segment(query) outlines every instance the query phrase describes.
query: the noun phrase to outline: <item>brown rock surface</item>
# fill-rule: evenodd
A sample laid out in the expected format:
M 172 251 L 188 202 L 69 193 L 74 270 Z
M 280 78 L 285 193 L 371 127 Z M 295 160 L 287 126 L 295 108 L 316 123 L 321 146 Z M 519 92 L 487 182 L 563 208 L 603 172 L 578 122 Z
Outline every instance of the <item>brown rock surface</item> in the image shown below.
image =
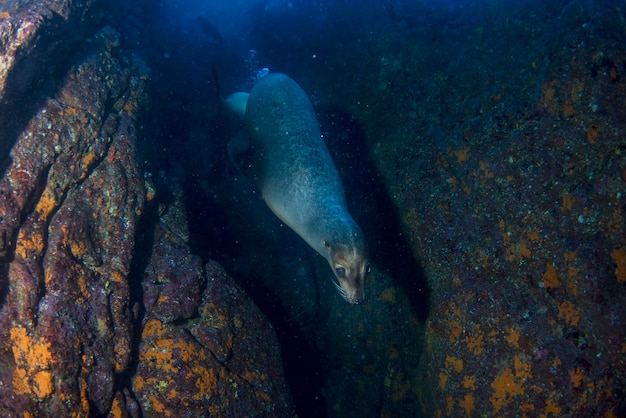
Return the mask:
M 94 36 L 93 46 L 80 53 L 53 96 L 42 98 L 39 106 L 17 138 L 10 154 L 11 160 L 0 183 L 2 255 L 3 267 L 1 324 L 3 362 L 1 408 L 6 415 L 27 411 L 42 411 L 63 415 L 93 411 L 104 413 L 108 409 L 115 390 L 116 376 L 127 368 L 130 360 L 133 328 L 130 314 L 128 274 L 132 256 L 136 223 L 143 206 L 144 194 L 143 181 L 135 161 L 135 135 L 133 113 L 140 105 L 144 74 L 137 68 L 122 65 L 114 56 L 117 35 L 111 28 L 105 28 Z
M 276 340 L 270 325 L 216 264 L 209 264 L 205 272 L 199 257 L 191 255 L 186 240 L 186 221 L 179 197 L 172 205 L 160 204 L 161 213 L 154 213 L 145 202 L 154 198 L 154 190 L 138 166 L 136 154 L 138 115 L 146 103 L 145 87 L 149 71 L 138 56 L 122 51 L 119 33 L 106 26 L 89 35 L 88 42 L 77 43 L 103 2 L 5 2 L 0 5 L 0 138 L 3 151 L 0 184 L 0 416 L 165 416 L 168 409 L 183 417 L 181 408 L 189 405 L 188 416 L 241 416 L 241 411 L 254 415 L 291 414 L 290 398 L 284 382 Z M 141 242 L 140 250 L 150 252 L 144 266 L 136 251 L 136 235 L 151 236 L 147 231 L 154 231 L 154 241 Z M 180 350 L 178 344 L 188 344 L 189 351 Z
M 624 194 L 626 179 L 624 98 L 626 93 L 623 11 L 610 5 L 572 1 L 565 5 L 534 2 L 533 13 L 521 13 L 527 5 L 500 4 L 482 15 L 479 10 L 455 12 L 455 31 L 432 41 L 442 28 L 418 14 L 424 32 L 390 33 L 369 50 L 370 61 L 355 61 L 373 70 L 353 101 L 353 109 L 368 138 L 374 161 L 400 214 L 405 232 L 432 290 L 420 367 L 414 370 L 407 398 L 418 397 L 425 416 L 625 416 L 626 348 L 625 262 L 626 234 Z
M 37 107 L 37 100 L 30 96 L 34 89 L 49 82 L 53 74 L 67 64 L 67 58 L 74 48 L 82 42 L 104 18 L 103 1 L 87 0 L 70 1 L 64 0 L 20 1 L 8 0 L 0 2 L 0 126 L 4 126 L 0 134 L 0 164 L 4 165 L 5 157 L 14 141 L 14 136 L 23 129 L 31 112 Z
M 154 230 L 152 252 L 144 273 L 143 286 L 144 313 L 136 370 L 132 377 L 132 387 L 145 416 L 179 417 L 246 416 L 293 416 L 289 392 L 283 374 L 277 339 L 267 320 L 256 307 L 216 262 L 209 262 L 203 270 L 200 258 L 189 253 L 186 215 L 179 186 L 172 184 L 174 199 L 171 204 L 160 208 L 162 215 Z

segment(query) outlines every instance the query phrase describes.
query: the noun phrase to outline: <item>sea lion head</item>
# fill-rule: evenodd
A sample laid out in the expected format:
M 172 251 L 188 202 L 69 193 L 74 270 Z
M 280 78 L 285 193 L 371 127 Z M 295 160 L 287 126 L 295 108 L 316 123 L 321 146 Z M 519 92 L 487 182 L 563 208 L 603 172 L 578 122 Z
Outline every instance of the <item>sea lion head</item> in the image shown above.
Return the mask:
M 327 242 L 324 243 L 329 255 L 328 259 L 334 274 L 338 282 L 333 281 L 340 295 L 348 302 L 352 304 L 358 304 L 364 302 L 364 279 L 369 270 L 367 250 L 363 245 L 340 245 L 335 248 Z

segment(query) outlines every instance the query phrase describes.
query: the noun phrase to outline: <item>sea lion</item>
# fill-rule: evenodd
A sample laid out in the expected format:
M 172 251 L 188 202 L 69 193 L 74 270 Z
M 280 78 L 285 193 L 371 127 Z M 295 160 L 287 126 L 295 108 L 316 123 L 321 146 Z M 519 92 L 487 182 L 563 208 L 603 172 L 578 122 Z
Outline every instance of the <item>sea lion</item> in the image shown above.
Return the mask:
M 247 162 L 243 168 L 258 186 L 266 203 L 276 216 L 299 235 L 315 250 L 327 259 L 338 282 L 333 281 L 341 296 L 352 305 L 364 301 L 364 279 L 368 269 L 368 249 L 364 234 L 347 210 L 344 191 L 339 175 L 321 134 L 312 104 L 300 86 L 285 74 L 271 73 L 258 80 L 248 95 L 236 93 L 227 100 L 231 107 L 243 114 L 248 133 L 248 139 L 250 147 Z

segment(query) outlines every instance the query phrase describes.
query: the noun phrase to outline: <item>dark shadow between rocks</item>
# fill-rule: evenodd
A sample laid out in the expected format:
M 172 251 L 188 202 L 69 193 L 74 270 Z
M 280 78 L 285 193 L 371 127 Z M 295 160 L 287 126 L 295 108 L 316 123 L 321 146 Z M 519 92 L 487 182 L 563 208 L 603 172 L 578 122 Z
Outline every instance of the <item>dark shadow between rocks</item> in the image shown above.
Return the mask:
M 302 327 L 300 322 L 293 319 L 293 315 L 286 303 L 285 289 L 286 261 L 296 259 L 300 256 L 306 257 L 312 253 L 295 233 L 285 227 L 280 227 L 280 223 L 253 190 L 252 183 L 242 177 L 234 167 L 227 166 L 223 161 L 219 163 L 221 175 L 210 180 L 216 182 L 206 190 L 201 186 L 202 180 L 186 171 L 185 197 L 190 227 L 190 242 L 194 253 L 199 254 L 206 260 L 217 259 L 250 297 L 272 324 L 280 342 L 285 375 L 291 391 L 298 416 L 303 417 L 327 417 L 326 404 L 321 390 L 322 386 L 320 355 L 315 345 L 314 326 Z M 295 306 L 303 301 L 293 300 Z
M 281 343 L 286 376 L 291 388 L 298 414 L 304 417 L 326 416 L 328 412 L 322 389 L 324 385 L 322 356 L 316 346 L 316 330 L 321 327 L 319 315 L 320 304 L 306 305 L 306 298 L 327 285 L 313 272 L 314 285 L 299 283 L 299 290 L 291 292 L 285 289 L 291 285 L 289 271 L 302 266 L 318 266 L 328 275 L 326 262 L 307 247 L 294 232 L 281 225 L 254 190 L 254 184 L 243 178 L 226 160 L 227 129 L 215 129 L 212 140 L 221 145 L 205 155 L 205 170 L 208 165 L 219 167 L 218 172 L 196 172 L 195 164 L 185 168 L 185 197 L 189 215 L 191 243 L 194 253 L 218 260 L 238 281 L 272 323 Z M 423 321 L 427 315 L 429 290 L 421 267 L 413 257 L 409 246 L 404 237 L 396 209 L 388 195 L 381 178 L 377 174 L 367 148 L 365 134 L 346 111 L 334 109 L 323 109 L 319 122 L 332 157 L 343 181 L 350 212 L 362 228 L 368 239 L 371 259 L 378 269 L 383 270 L 407 293 L 414 314 Z M 317 306 L 318 314 L 292 320 L 294 305 L 306 309 Z M 221 148 L 223 153 L 221 162 L 215 152 Z M 208 179 L 212 185 L 202 187 L 201 183 Z M 293 302 L 293 306 L 285 306 L 286 301 Z
M 4 305 L 6 297 L 8 293 L 9 281 L 8 279 L 9 263 L 4 263 L 0 263 L 0 307 Z
M 240 282 L 246 293 L 252 297 L 259 308 L 268 318 L 274 327 L 282 348 L 281 353 L 285 374 L 294 402 L 298 416 L 304 418 L 314 418 L 327 416 L 326 405 L 322 391 L 323 381 L 319 371 L 323 369 L 320 364 L 321 356 L 315 344 L 310 343 L 316 340 L 315 335 L 310 335 L 305 331 L 314 332 L 314 328 L 310 327 L 306 330 L 290 318 L 292 314 L 283 304 L 284 302 L 273 289 L 265 286 L 263 278 L 246 278 L 246 282 Z
M 321 126 L 328 148 L 342 179 L 350 212 L 364 232 L 368 240 L 371 261 L 384 270 L 401 285 L 412 302 L 413 309 L 418 318 L 425 320 L 428 314 L 429 290 L 423 270 L 418 261 L 413 257 L 411 249 L 404 236 L 395 206 L 389 197 L 382 180 L 376 170 L 368 150 L 364 132 L 347 112 L 341 109 L 323 109 L 319 117 Z
M 96 32 L 104 21 L 106 4 L 92 8 L 87 17 L 77 11 L 68 22 L 62 16 L 51 11 L 40 11 L 45 17 L 30 42 L 20 47 L 12 67 L 7 76 L 4 95 L 0 101 L 0 169 L 3 174 L 11 162 L 10 152 L 18 137 L 46 97 L 53 97 L 58 90 L 58 79 L 67 72 L 73 62 L 70 58 L 74 53 L 77 45 L 84 42 L 85 38 Z M 17 22 L 30 11 L 17 11 L 12 19 Z M 68 31 L 69 26 L 72 30 Z
M 173 199 L 171 192 L 165 184 L 156 184 L 157 197 L 145 204 L 142 215 L 139 219 L 136 230 L 135 246 L 128 277 L 130 296 L 130 305 L 136 330 L 133 335 L 131 360 L 125 373 L 119 376 L 117 382 L 118 388 L 132 388 L 131 378 L 136 374 L 139 361 L 139 347 L 141 340 L 140 328 L 145 315 L 145 308 L 143 304 L 144 293 L 142 284 L 145 270 L 149 264 L 154 246 L 154 235 L 159 219 L 159 204 L 168 205 Z M 134 398 L 134 393 L 129 391 Z

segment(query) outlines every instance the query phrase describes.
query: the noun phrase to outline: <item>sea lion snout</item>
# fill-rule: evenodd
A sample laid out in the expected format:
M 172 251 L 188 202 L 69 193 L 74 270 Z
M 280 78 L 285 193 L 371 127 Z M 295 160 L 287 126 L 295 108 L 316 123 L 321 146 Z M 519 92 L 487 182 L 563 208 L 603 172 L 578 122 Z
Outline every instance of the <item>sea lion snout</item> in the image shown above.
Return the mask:
M 348 302 L 352 304 L 358 304 L 363 302 L 365 298 L 364 287 L 365 277 L 369 271 L 368 260 L 366 255 L 359 252 L 352 251 L 348 252 L 338 252 L 330 254 L 330 260 L 333 271 L 338 283 L 334 282 L 335 286 L 342 297 Z

